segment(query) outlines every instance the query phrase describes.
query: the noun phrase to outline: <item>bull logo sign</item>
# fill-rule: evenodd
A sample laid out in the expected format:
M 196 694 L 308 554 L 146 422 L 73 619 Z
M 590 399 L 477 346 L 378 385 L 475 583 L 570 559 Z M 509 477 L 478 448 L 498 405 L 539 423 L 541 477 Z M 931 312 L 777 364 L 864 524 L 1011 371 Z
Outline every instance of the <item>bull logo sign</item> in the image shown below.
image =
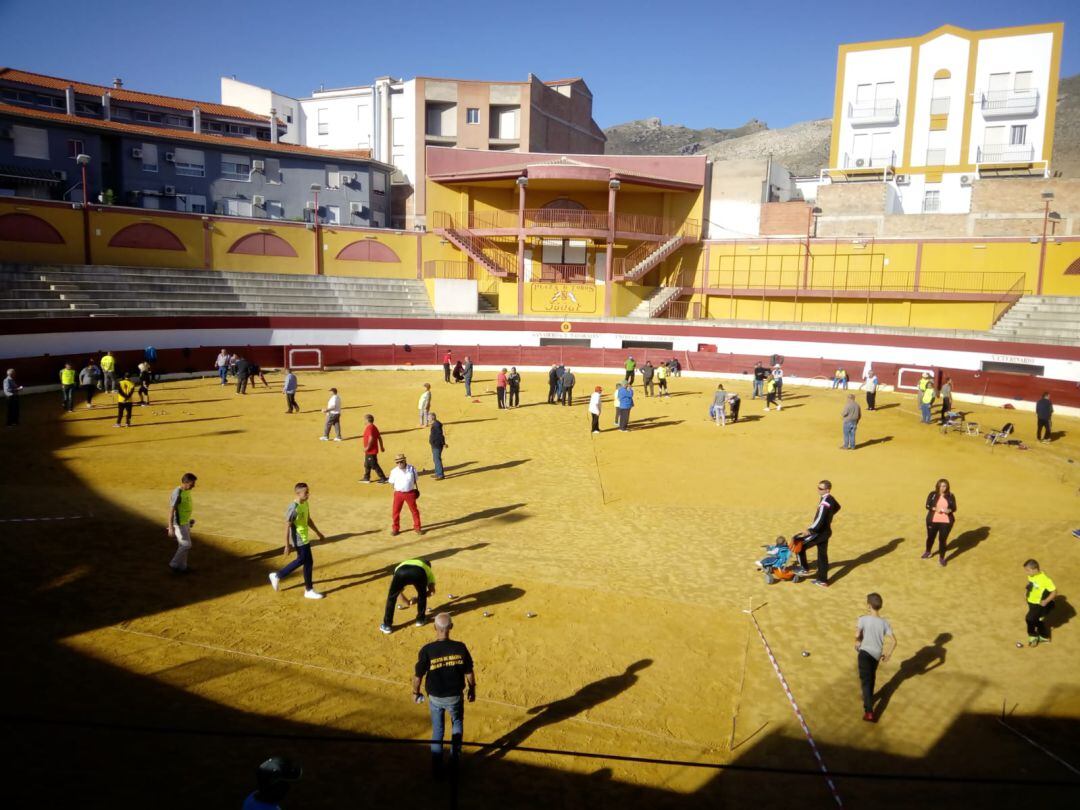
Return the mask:
M 531 287 L 531 298 L 533 311 L 557 313 L 594 313 L 596 309 L 596 287 L 591 284 L 568 284 L 534 283 Z

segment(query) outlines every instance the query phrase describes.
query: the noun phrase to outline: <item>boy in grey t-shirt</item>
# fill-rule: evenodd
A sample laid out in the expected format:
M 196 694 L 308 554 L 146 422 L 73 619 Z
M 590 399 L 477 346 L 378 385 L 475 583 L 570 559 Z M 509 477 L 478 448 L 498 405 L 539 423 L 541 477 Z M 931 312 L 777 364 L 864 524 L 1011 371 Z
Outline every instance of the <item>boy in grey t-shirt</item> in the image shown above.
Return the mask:
M 883 602 L 882 597 L 876 593 L 869 593 L 867 597 L 867 614 L 858 618 L 857 626 L 856 645 L 858 668 L 862 691 L 864 713 L 863 720 L 876 723 L 876 717 L 873 711 L 873 702 L 876 671 L 880 661 L 886 661 L 896 648 L 897 640 L 888 621 L 879 615 Z M 889 650 L 885 651 L 885 640 L 887 636 L 889 640 Z

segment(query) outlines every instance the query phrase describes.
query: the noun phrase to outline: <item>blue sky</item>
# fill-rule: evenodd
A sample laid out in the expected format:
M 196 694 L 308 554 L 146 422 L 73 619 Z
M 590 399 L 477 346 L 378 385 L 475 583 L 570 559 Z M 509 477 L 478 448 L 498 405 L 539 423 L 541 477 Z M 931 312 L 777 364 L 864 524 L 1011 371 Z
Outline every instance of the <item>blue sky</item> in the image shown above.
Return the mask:
M 294 95 L 305 95 L 315 88 L 365 83 L 380 75 L 523 80 L 530 71 L 544 80 L 583 75 L 595 95 L 594 115 L 601 127 L 651 116 L 694 127 L 732 127 L 756 117 L 775 128 L 803 120 L 830 116 L 837 47 L 840 43 L 914 35 L 947 23 L 973 29 L 1056 21 L 1066 22 L 1062 76 L 1080 73 L 1080 3 L 1067 0 L 966 0 L 909 0 L 889 7 L 871 2 L 780 0 L 659 2 L 655 0 L 506 2 L 464 0 L 367 3 L 339 0 L 306 3 L 299 0 L 172 0 L 104 0 L 70 5 L 43 0 L 0 0 L 0 64 L 104 84 L 119 75 L 131 89 L 218 101 L 220 75 L 232 75 Z

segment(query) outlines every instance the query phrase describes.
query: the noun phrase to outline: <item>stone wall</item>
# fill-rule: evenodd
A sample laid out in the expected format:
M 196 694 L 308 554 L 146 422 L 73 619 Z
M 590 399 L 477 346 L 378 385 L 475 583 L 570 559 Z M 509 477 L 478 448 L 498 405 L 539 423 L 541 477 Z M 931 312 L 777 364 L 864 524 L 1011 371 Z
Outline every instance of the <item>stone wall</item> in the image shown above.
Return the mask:
M 808 228 L 810 207 L 807 203 L 800 201 L 776 202 L 761 204 L 761 211 L 759 233 L 763 236 L 785 236 L 804 235 Z

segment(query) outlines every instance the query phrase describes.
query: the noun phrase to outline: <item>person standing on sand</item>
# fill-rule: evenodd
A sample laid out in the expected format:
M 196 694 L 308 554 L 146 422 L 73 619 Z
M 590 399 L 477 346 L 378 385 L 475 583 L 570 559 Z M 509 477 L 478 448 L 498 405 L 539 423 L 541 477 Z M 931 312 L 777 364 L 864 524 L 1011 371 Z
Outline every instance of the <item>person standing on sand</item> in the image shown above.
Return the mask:
M 497 409 L 506 409 L 506 403 L 507 375 L 507 370 L 504 366 L 497 374 L 496 381 Z
M 625 363 L 625 383 L 629 386 L 633 386 L 635 379 L 636 362 L 632 356 L 629 356 Z
M 444 381 L 447 383 L 451 383 L 451 374 L 452 354 L 451 350 L 447 350 L 443 358 Z
M 866 600 L 867 614 L 858 618 L 855 645 L 864 708 L 863 720 L 869 722 L 877 722 L 873 707 L 876 673 L 879 662 L 887 661 L 896 648 L 897 640 L 888 621 L 879 615 L 884 602 L 878 593 L 869 593 Z M 886 651 L 886 637 L 890 642 Z
M 1049 392 L 1044 392 L 1041 397 L 1037 402 L 1035 407 L 1037 420 L 1037 441 L 1048 443 L 1052 440 L 1052 426 L 1053 406 Z
M 432 397 L 431 390 L 431 385 L 428 383 L 424 383 L 422 392 L 418 401 L 418 410 L 420 423 L 420 427 L 426 427 L 428 424 Z
M 100 372 L 93 359 L 89 359 L 83 369 L 80 370 L 79 377 L 79 384 L 84 390 L 86 401 L 86 408 L 93 408 L 92 401 L 98 385 L 98 381 L 101 375 Z
M 448 446 L 445 437 L 443 425 L 437 418 L 436 414 L 432 413 L 430 419 L 429 446 L 430 444 L 434 466 L 434 471 L 433 480 L 443 480 L 445 476 L 442 461 L 442 453 Z
M 107 393 L 114 393 L 116 385 L 116 377 L 115 373 L 116 367 L 116 361 L 111 351 L 106 351 L 101 359 L 100 365 L 103 376 L 104 391 Z
M 573 389 L 577 379 L 570 369 L 565 369 L 561 382 L 562 386 L 562 395 L 560 398 L 560 404 L 566 406 L 572 406 L 573 402 Z
M 443 744 L 445 713 L 449 713 L 451 721 L 451 768 L 456 770 L 459 761 L 463 734 L 464 702 L 474 703 L 476 696 L 476 682 L 472 657 L 465 644 L 449 639 L 453 624 L 450 614 L 443 612 L 436 616 L 434 622 L 436 640 L 421 648 L 414 670 L 412 689 L 414 703 L 424 703 L 421 687 L 425 677 L 432 725 L 431 759 L 433 776 L 441 778 L 443 771 Z
M 624 385 L 617 393 L 619 404 L 619 430 L 627 433 L 630 414 L 634 404 L 634 392 L 632 387 L 628 385 Z
M 768 373 L 760 361 L 756 365 L 754 371 L 752 400 L 764 396 L 764 385 Z
M 465 387 L 465 395 L 468 399 L 472 396 L 471 389 L 471 385 L 473 377 L 473 364 L 470 357 L 466 356 L 464 359 L 463 372 L 463 380 Z
M 230 361 L 230 354 L 223 348 L 220 352 L 215 361 L 215 366 L 218 372 L 221 386 L 227 386 L 227 378 Z M 104 364 L 104 357 L 102 363 Z
M 69 412 L 74 412 L 74 396 L 77 376 L 73 366 L 69 363 L 65 363 L 59 374 L 61 384 L 62 402 L 62 410 Z
M 941 400 L 940 424 L 944 425 L 946 422 L 946 414 L 952 410 L 952 382 L 951 377 L 946 379 L 939 391 Z
M 591 425 L 591 431 L 594 435 L 600 433 L 600 429 L 599 422 L 601 413 L 602 387 L 597 385 L 590 397 L 588 410 L 589 410 Z
M 623 383 L 620 382 L 616 383 L 613 397 L 614 423 L 614 427 L 618 428 L 620 424 L 620 401 L 619 394 L 623 387 Z
M 876 407 L 876 396 L 879 383 L 876 372 L 870 369 L 869 374 L 866 378 L 864 384 L 867 407 L 868 411 L 874 411 Z
M 658 382 L 658 392 L 657 396 L 663 397 L 668 395 L 668 378 L 671 373 L 669 367 L 664 364 L 657 366 L 655 371 Z
M 370 483 L 371 472 L 377 473 L 377 483 L 387 483 L 388 479 L 378 461 L 378 453 L 386 450 L 379 430 L 374 423 L 376 418 L 371 414 L 365 414 L 366 425 L 362 439 L 365 454 L 364 461 L 364 476 L 361 483 Z
M 301 481 L 294 486 L 294 500 L 286 510 L 286 525 L 285 555 L 294 550 L 296 558 L 276 572 L 269 574 L 269 580 L 274 591 L 278 591 L 280 582 L 299 567 L 303 566 L 303 573 L 305 589 L 304 597 L 315 600 L 322 599 L 324 595 L 313 588 L 313 559 L 310 546 L 309 529 L 315 532 L 320 540 L 325 541 L 325 537 L 310 517 L 309 486 Z
M 395 468 L 391 470 L 388 480 L 393 488 L 392 517 L 392 527 L 391 536 L 397 536 L 400 532 L 400 515 L 403 505 L 408 505 L 413 518 L 414 531 L 418 534 L 423 534 L 421 523 L 421 517 L 417 504 L 420 493 L 418 488 L 417 471 L 412 465 L 408 464 L 405 454 L 397 454 Z
M 645 397 L 651 397 L 654 392 L 654 385 L 653 381 L 655 370 L 649 359 L 641 369 L 641 374 L 644 392 Z
M 717 426 L 726 426 L 726 408 L 728 396 L 722 384 L 718 384 L 710 410 L 710 414 Z
M 19 393 L 24 387 L 16 382 L 16 370 L 12 368 L 7 370 L 4 382 L 4 395 L 6 402 L 6 427 L 14 427 L 18 426 L 20 417 L 20 410 Z
M 290 369 L 286 367 L 283 385 L 283 392 L 287 401 L 287 414 L 300 413 L 300 408 L 296 401 L 295 397 L 298 387 L 298 382 L 295 373 Z
M 836 513 L 840 512 L 841 506 L 831 494 L 831 481 L 821 480 L 817 487 L 819 502 L 813 521 L 805 533 L 803 548 L 798 554 L 802 573 L 808 569 L 807 550 L 812 547 L 817 547 L 816 573 L 813 583 L 824 588 L 828 588 L 828 544 L 832 534 L 831 523 Z
M 324 427 L 324 435 L 319 439 L 323 441 L 328 441 L 332 427 L 336 432 L 336 437 L 334 441 L 338 442 L 342 441 L 341 434 L 340 415 L 342 406 L 340 397 L 336 388 L 330 388 L 331 395 L 328 400 L 326 407 L 321 410 L 326 416 Z
M 192 473 L 185 473 L 181 479 L 180 485 L 173 491 L 170 502 L 170 513 L 166 531 L 168 536 L 175 538 L 178 548 L 169 564 L 170 569 L 175 573 L 183 574 L 188 572 L 188 556 L 192 546 L 191 537 L 191 528 L 195 523 L 193 517 L 193 502 L 191 490 L 195 487 L 197 477 Z
M 508 408 L 516 408 L 520 406 L 520 392 L 521 376 L 517 371 L 516 367 L 511 367 L 510 372 L 507 378 L 509 390 L 509 397 Z
M 843 442 L 840 449 L 854 450 L 856 446 L 856 430 L 861 417 L 861 411 L 860 407 L 856 401 L 855 394 L 848 394 L 841 414 Z
M 939 565 L 946 567 L 945 552 L 948 537 L 955 523 L 956 501 L 948 480 L 943 478 L 937 481 L 933 491 L 927 495 L 925 504 L 927 533 L 925 550 L 921 559 L 930 559 L 936 537 L 938 543 Z
M 559 377 L 558 370 L 558 364 L 553 363 L 548 373 L 548 393 L 547 404 L 555 404 Z
M 117 385 L 116 391 L 117 403 L 117 416 L 115 427 L 121 427 L 121 420 L 126 417 L 126 427 L 131 427 L 131 422 L 133 407 L 133 399 L 136 392 L 136 387 L 133 382 L 129 379 L 130 375 L 121 375 L 121 379 Z

